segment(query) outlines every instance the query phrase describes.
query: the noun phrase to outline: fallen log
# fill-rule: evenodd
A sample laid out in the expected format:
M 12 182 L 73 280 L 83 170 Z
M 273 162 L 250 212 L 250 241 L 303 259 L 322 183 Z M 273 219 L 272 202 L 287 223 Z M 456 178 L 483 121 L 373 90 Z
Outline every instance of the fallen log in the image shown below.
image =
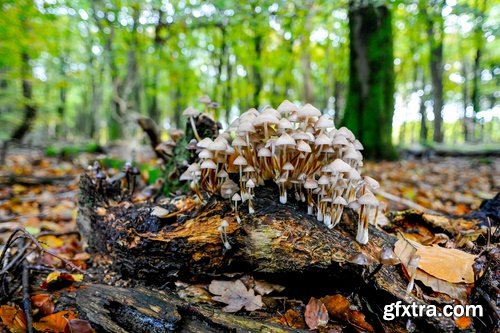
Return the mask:
M 218 309 L 204 305 L 194 305 L 180 299 L 171 292 L 142 287 L 136 288 L 122 288 L 99 284 L 90 284 L 82 286 L 75 291 L 67 294 L 60 298 L 60 303 L 75 305 L 81 318 L 87 319 L 98 332 L 126 333 L 176 332 L 210 333 L 229 332 L 272 332 L 276 333 L 299 332 L 311 332 L 307 330 L 294 329 L 264 321 L 236 315 L 225 313 Z
M 378 330 L 384 331 L 389 323 L 394 331 L 405 331 L 407 317 L 390 323 L 381 321 L 384 305 L 398 301 L 404 303 L 428 304 L 424 300 L 406 292 L 407 281 L 400 266 L 383 266 L 374 276 L 366 277 L 377 267 L 376 263 L 365 266 L 350 261 L 359 254 L 376 261 L 383 245 L 393 245 L 396 240 L 394 236 L 370 226 L 370 242 L 363 247 L 355 241 L 357 215 L 348 209 L 344 212 L 340 226 L 330 230 L 306 214 L 306 209 L 297 203 L 279 204 L 274 192 L 267 187 L 257 188 L 254 202 L 255 214 L 242 214 L 242 223 L 238 224 L 227 200 L 211 199 L 205 205 L 186 214 L 176 214 L 181 202 L 169 201 L 159 205 L 171 212 L 163 219 L 151 214 L 156 204 L 145 203 L 133 204 L 126 202 L 108 206 L 109 196 L 119 197 L 116 189 L 97 189 L 90 177 L 83 175 L 80 182 L 79 213 L 77 222 L 81 233 L 91 252 L 107 254 L 111 259 L 113 268 L 125 277 L 144 285 L 163 286 L 169 281 L 206 281 L 230 274 L 245 272 L 268 281 L 286 286 L 287 296 L 307 299 L 312 295 L 321 296 L 340 292 L 357 293 L 371 312 L 369 319 Z M 451 332 L 457 328 L 453 319 L 441 317 L 424 317 L 411 319 L 420 331 Z M 223 219 L 228 221 L 227 235 L 231 246 L 231 250 L 225 250 L 217 229 Z

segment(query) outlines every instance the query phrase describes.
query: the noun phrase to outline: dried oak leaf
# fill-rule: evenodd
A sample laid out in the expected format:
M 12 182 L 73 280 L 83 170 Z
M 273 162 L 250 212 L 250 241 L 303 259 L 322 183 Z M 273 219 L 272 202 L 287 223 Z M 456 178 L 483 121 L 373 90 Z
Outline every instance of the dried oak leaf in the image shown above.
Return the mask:
M 261 296 L 255 294 L 253 289 L 247 289 L 241 280 L 231 281 L 225 281 L 213 280 L 209 286 L 210 293 L 214 294 L 213 300 L 227 304 L 223 309 L 224 312 L 236 312 L 243 308 L 248 311 L 252 311 L 260 309 L 263 305 Z
M 311 330 L 317 329 L 318 327 L 322 327 L 327 325 L 329 318 L 327 309 L 321 300 L 311 297 L 308 304 L 306 305 L 305 314 L 304 313 L 306 323 Z
M 10 332 L 15 333 L 22 333 L 26 332 L 27 325 L 25 315 L 23 311 L 19 308 L 5 305 L 1 305 L 0 308 L 0 317 L 3 324 Z
M 369 332 L 374 332 L 373 327 L 367 322 L 366 322 L 364 314 L 359 311 L 351 309 L 349 300 L 345 297 L 339 294 L 323 297 L 321 300 L 325 305 L 331 317 L 340 320 L 347 322 L 353 326 L 358 330 Z
M 59 289 L 70 286 L 74 282 L 81 282 L 83 279 L 83 274 L 72 274 L 56 271 L 49 273 L 43 284 L 42 282 L 41 288 L 46 289 Z
M 51 333 L 64 333 L 68 322 L 74 319 L 77 317 L 75 313 L 71 311 L 62 311 L 55 313 L 45 317 L 41 318 L 39 322 L 33 323 L 33 327 L 37 330 L 42 332 Z

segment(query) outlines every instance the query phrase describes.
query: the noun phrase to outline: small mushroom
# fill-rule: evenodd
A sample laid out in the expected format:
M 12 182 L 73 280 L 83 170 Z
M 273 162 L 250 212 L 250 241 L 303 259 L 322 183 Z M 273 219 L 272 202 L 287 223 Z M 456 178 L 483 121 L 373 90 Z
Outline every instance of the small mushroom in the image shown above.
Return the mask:
M 195 137 L 198 141 L 201 141 L 201 139 L 197 131 L 196 126 L 193 118 L 199 115 L 199 112 L 195 109 L 192 107 L 188 107 L 188 108 L 184 110 L 183 115 L 189 118 L 190 123 Z
M 237 193 L 235 193 L 232 197 L 232 201 L 234 204 L 235 215 L 238 223 L 240 224 L 241 222 L 241 220 L 239 216 L 238 209 L 238 202 L 241 201 L 241 196 Z
M 229 224 L 226 220 L 222 220 L 220 225 L 218 228 L 219 234 L 220 232 L 221 239 L 225 249 L 227 250 L 231 249 L 231 246 L 228 239 L 227 234 L 227 229 L 229 225 Z
M 410 259 L 407 266 L 407 269 L 410 276 L 410 280 L 406 290 L 407 294 L 411 293 L 413 289 L 415 277 L 417 272 L 420 260 L 420 256 L 416 255 L 413 255 Z

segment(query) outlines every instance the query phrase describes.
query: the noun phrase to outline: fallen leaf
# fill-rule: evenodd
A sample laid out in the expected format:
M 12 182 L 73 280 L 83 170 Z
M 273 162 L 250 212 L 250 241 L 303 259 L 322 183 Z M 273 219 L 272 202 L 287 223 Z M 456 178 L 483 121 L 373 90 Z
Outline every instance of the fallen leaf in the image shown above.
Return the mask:
M 455 319 L 455 322 L 460 330 L 465 330 L 469 328 L 472 324 L 472 318 L 470 317 L 462 316 L 464 317 L 459 317 Z
M 53 235 L 47 235 L 45 236 L 40 236 L 38 239 L 44 248 L 57 248 L 63 246 L 65 242 L 60 238 Z
M 366 320 L 364 314 L 359 311 L 351 309 L 349 300 L 345 297 L 339 294 L 335 294 L 337 295 L 327 296 L 322 298 L 321 300 L 325 305 L 331 317 L 340 320 L 347 322 L 353 326 L 358 330 L 369 332 L 374 332 L 373 328 Z
M 41 318 L 39 322 L 33 323 L 33 326 L 36 330 L 49 333 L 64 333 L 67 325 L 69 321 L 77 318 L 76 314 L 71 311 L 61 311 Z
M 254 311 L 260 309 L 263 305 L 261 295 L 255 295 L 253 289 L 247 289 L 241 280 L 231 281 L 223 281 L 213 280 L 209 286 L 210 293 L 214 294 L 213 300 L 227 304 L 223 309 L 224 312 L 236 312 L 243 308 L 248 311 Z
M 305 315 L 305 321 L 308 327 L 313 330 L 319 327 L 323 327 L 327 325 L 329 318 L 327 309 L 321 300 L 311 297 L 311 298 L 306 306 L 305 312 L 304 317 Z
M 415 279 L 420 281 L 437 292 L 444 293 L 454 298 L 461 299 L 465 299 L 467 295 L 467 284 L 474 283 L 474 274 L 472 266 L 476 257 L 461 250 L 444 248 L 437 246 L 425 246 L 417 242 L 407 239 L 400 235 L 398 240 L 395 245 L 395 253 L 400 259 L 406 270 L 410 259 L 414 255 L 420 256 L 420 261 L 416 272 Z
M 3 323 L 11 333 L 22 333 L 26 332 L 27 327 L 25 315 L 23 311 L 19 308 L 5 305 L 1 305 L 0 308 L 0 317 Z
M 79 282 L 83 281 L 83 274 L 72 274 L 56 271 L 49 273 L 46 279 L 41 286 L 44 289 L 58 289 L 66 287 L 70 285 L 74 282 Z
M 290 327 L 298 329 L 306 328 L 306 324 L 302 315 L 297 312 L 296 310 L 292 309 L 288 309 L 282 318 L 281 322 Z
M 31 298 L 31 302 L 34 308 L 35 308 L 39 309 L 40 313 L 45 316 L 52 314 L 54 312 L 55 306 L 54 302 L 52 300 L 52 296 L 48 294 L 36 294 L 38 295 L 33 295 Z
M 95 332 L 89 322 L 85 320 L 79 319 L 71 319 L 67 324 L 64 330 L 64 333 L 93 333 Z

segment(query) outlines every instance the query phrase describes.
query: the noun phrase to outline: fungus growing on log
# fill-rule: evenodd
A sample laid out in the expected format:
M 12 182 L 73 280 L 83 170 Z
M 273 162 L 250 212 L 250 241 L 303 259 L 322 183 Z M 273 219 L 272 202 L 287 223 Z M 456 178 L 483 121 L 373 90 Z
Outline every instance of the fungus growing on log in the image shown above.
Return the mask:
M 255 109 L 248 110 L 230 124 L 229 128 L 212 141 L 208 138 L 198 139 L 197 150 L 200 165 L 188 168 L 182 179 L 191 181 L 192 187 L 202 201 L 201 193 L 197 191 L 199 186 L 210 195 L 217 195 L 230 201 L 233 205 L 236 218 L 239 222 L 238 202 L 248 202 L 248 214 L 254 213 L 253 201 L 254 189 L 272 181 L 277 185 L 277 199 L 282 204 L 287 204 L 289 194 L 298 201 L 306 202 L 308 214 L 315 215 L 318 221 L 322 221 L 329 229 L 339 224 L 345 206 L 358 208 L 360 216 L 356 240 L 362 244 L 368 243 L 368 224 L 374 222 L 378 208 L 378 201 L 369 190 L 378 188 L 378 183 L 371 177 L 362 177 L 360 170 L 363 157 L 361 153 L 363 147 L 350 130 L 344 127 L 336 129 L 330 116 L 324 115 L 312 105 L 307 104 L 300 108 L 286 99 L 276 110 L 268 106 L 260 113 Z M 186 116 L 192 118 L 193 109 L 188 109 Z

